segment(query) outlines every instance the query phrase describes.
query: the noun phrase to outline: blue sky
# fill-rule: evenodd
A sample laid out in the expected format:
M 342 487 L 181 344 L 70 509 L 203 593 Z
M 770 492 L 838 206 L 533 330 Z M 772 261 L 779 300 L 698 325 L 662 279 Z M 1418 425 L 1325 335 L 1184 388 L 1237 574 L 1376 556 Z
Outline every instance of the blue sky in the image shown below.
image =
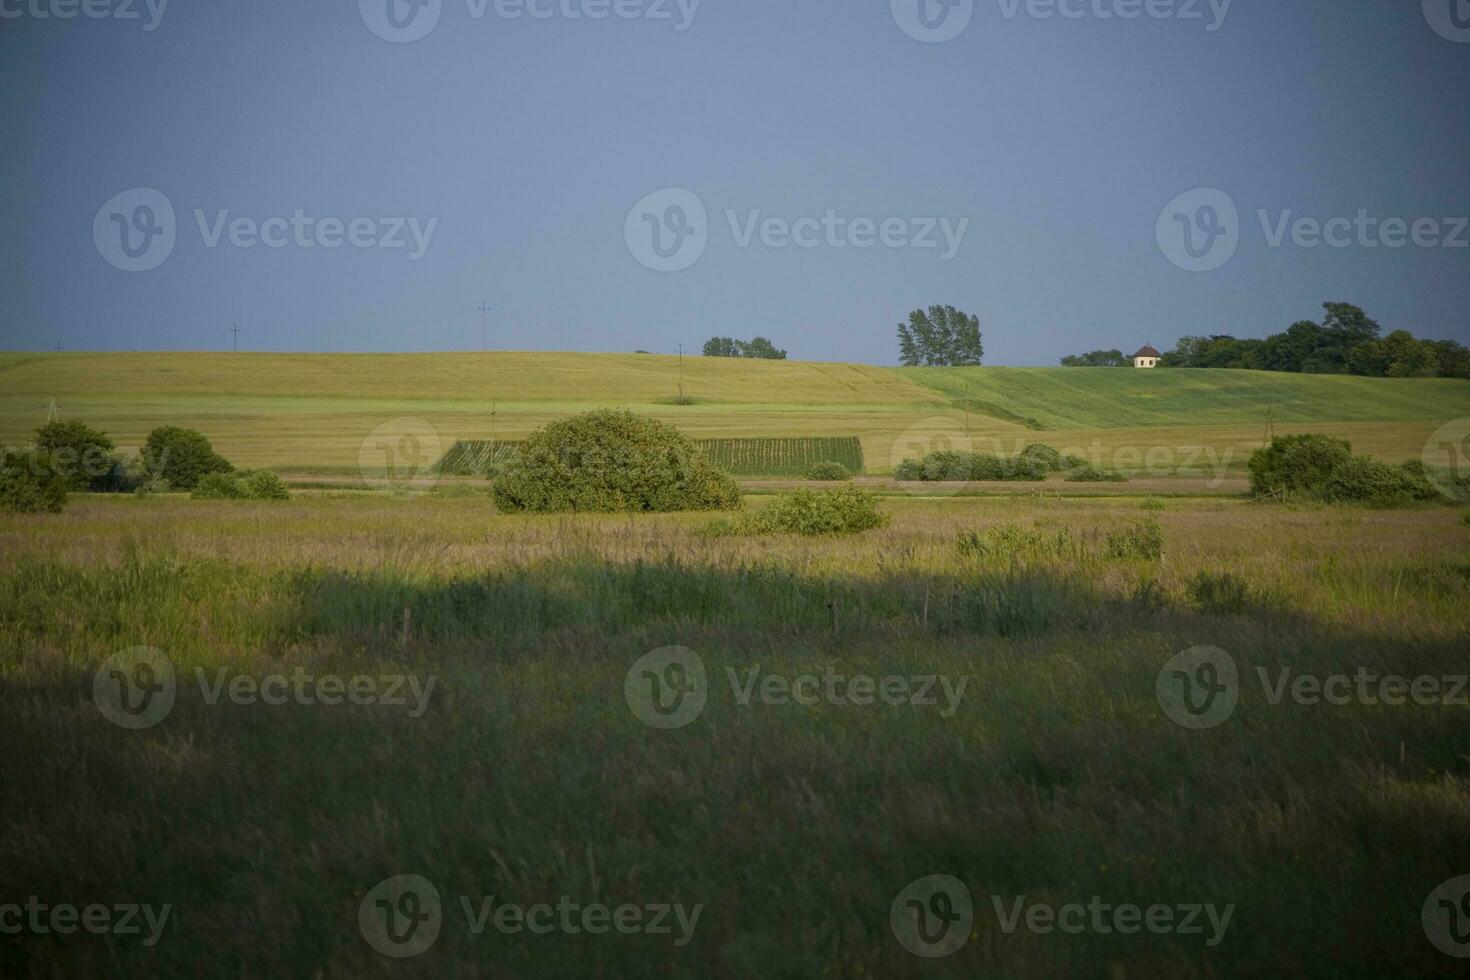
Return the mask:
M 57 17 L 83 0 L 0 0 L 0 172 L 0 348 L 19 349 L 228 349 L 235 320 L 242 350 L 478 350 L 484 300 L 492 349 L 695 351 L 709 335 L 769 336 L 797 358 L 895 363 L 895 325 L 917 306 L 948 302 L 981 316 L 989 364 L 1042 365 L 1093 347 L 1169 346 L 1181 333 L 1261 336 L 1319 314 L 1322 300 L 1355 301 L 1390 329 L 1470 340 L 1470 2 L 1349 3 L 1316 0 L 961 0 L 952 11 L 926 0 L 432 0 L 422 9 L 394 0 L 401 41 L 382 0 L 224 2 L 87 0 L 95 16 Z M 1332 224 L 1329 245 L 1301 218 Z M 141 261 L 118 252 L 125 229 Z M 649 249 L 655 227 L 671 260 Z

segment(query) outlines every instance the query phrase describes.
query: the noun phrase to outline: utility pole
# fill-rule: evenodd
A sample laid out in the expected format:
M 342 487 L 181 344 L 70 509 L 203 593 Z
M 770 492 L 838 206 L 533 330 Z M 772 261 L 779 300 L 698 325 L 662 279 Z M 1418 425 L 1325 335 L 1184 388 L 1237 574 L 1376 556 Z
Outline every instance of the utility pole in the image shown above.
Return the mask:
M 678 388 L 679 394 L 678 398 L 680 405 L 684 404 L 685 399 L 682 381 L 682 376 L 683 346 L 681 343 L 678 348 Z
M 478 309 L 481 313 L 482 327 L 482 351 L 487 350 L 487 334 L 486 315 L 490 310 L 486 302 L 482 300 L 482 302 Z
M 232 327 L 230 332 L 233 334 L 233 350 L 238 352 L 238 336 L 240 329 L 237 322 Z

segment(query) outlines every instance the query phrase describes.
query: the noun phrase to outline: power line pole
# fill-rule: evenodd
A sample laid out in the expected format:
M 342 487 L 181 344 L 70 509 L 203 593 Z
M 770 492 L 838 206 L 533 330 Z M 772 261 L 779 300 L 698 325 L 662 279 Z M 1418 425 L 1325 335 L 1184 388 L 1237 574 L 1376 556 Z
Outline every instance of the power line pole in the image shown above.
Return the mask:
M 487 350 L 487 334 L 486 315 L 490 310 L 486 302 L 482 300 L 482 302 L 478 309 L 481 313 L 482 327 L 482 351 Z
M 230 332 L 233 334 L 233 350 L 238 352 L 238 336 L 240 329 L 236 322 L 232 327 Z

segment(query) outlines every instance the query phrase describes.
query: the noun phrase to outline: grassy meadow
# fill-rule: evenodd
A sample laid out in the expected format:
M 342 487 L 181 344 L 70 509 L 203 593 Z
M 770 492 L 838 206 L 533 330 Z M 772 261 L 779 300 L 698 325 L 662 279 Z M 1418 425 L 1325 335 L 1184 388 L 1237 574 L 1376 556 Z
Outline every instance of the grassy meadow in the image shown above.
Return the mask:
M 1470 709 L 1458 705 L 1273 703 L 1254 673 L 1442 675 L 1465 672 L 1470 528 L 1455 507 L 1394 510 L 1254 505 L 1239 499 L 884 497 L 889 527 L 849 539 L 708 538 L 700 516 L 530 517 L 496 515 L 481 490 L 445 485 L 416 496 L 314 491 L 280 504 L 79 496 L 63 516 L 0 516 L 0 860 L 6 895 L 172 905 L 160 937 L 0 934 L 0 976 L 1007 977 L 1462 977 L 1463 967 L 1427 940 L 1420 909 L 1436 884 L 1470 870 Z M 1104 902 L 1233 907 L 1224 934 L 1008 931 L 991 904 Z M 499 902 L 699 905 L 693 930 L 668 934 L 474 932 L 474 912 L 488 895 Z M 767 675 L 938 676 L 963 696 L 933 704 L 742 702 L 728 679 Z M 408 676 L 432 691 L 423 705 L 210 702 L 216 677 Z M 143 644 L 165 652 L 179 675 L 173 710 L 152 728 L 122 730 L 94 704 L 94 673 L 115 652 Z M 1239 704 L 1222 724 L 1196 731 L 1170 721 L 1157 690 L 1161 669 L 1179 652 L 1205 644 L 1227 651 L 1241 669 Z M 889 910 L 907 884 L 932 873 L 963 881 L 975 905 L 967 941 L 947 959 L 918 958 L 896 940 Z M 381 880 L 422 874 L 442 896 L 442 931 L 421 956 L 393 960 L 368 946 L 358 916 Z M 624 686 L 640 657 L 673 644 L 695 652 L 708 670 L 708 702 L 688 725 L 662 730 L 639 721 Z M 1013 523 L 1066 546 L 964 554 L 956 538 Z M 1111 546 L 1155 521 L 1163 540 L 1160 557 L 1120 557 Z

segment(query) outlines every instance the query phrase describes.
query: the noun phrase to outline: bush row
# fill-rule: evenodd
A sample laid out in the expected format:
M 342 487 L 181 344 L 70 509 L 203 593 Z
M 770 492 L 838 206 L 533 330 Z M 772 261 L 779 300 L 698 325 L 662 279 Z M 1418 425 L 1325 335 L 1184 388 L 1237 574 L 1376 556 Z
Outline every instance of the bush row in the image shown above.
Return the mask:
M 1445 490 L 1432 479 L 1426 467 L 1418 460 L 1394 465 L 1366 456 L 1354 455 L 1349 441 L 1318 434 L 1297 434 L 1274 438 L 1268 446 L 1253 452 L 1248 464 L 1252 492 L 1258 497 L 1289 499 L 1294 496 L 1334 503 L 1365 503 L 1383 506 L 1446 499 Z

